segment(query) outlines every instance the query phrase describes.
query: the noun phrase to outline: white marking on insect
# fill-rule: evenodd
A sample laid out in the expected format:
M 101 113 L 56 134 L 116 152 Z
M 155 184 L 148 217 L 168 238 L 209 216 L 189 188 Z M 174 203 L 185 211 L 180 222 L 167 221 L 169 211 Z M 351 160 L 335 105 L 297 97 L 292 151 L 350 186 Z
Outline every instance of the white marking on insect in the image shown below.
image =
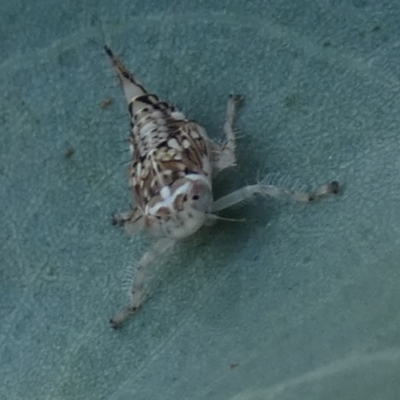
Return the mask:
M 168 187 L 165 187 L 161 190 L 164 191 L 164 195 L 161 193 L 163 200 L 156 203 L 154 206 L 150 207 L 146 206 L 146 208 L 145 212 L 149 215 L 156 215 L 158 211 L 162 208 L 172 208 L 176 199 L 179 195 L 187 193 L 189 188 L 190 188 L 190 183 L 188 182 L 178 188 L 172 195 Z M 164 197 L 166 193 L 168 189 L 168 195 Z
M 171 194 L 171 192 L 168 186 L 164 186 L 161 190 L 160 192 L 162 197 L 164 200 L 168 198 Z
M 226 119 L 224 126 L 225 142 L 220 144 L 210 140 L 204 128 L 195 122 L 187 119 L 184 114 L 169 103 L 162 101 L 154 94 L 150 94 L 124 66 L 106 45 L 105 50 L 112 62 L 121 84 L 128 106 L 131 118 L 132 128 L 130 136 L 130 146 L 133 158 L 129 170 L 130 182 L 136 204 L 133 211 L 114 216 L 115 225 L 123 225 L 132 233 L 144 228 L 160 238 L 140 259 L 131 287 L 131 304 L 111 319 L 112 326 L 116 328 L 143 304 L 143 284 L 147 267 L 158 257 L 170 248 L 176 241 L 192 235 L 204 225 L 210 223 L 219 218 L 214 213 L 225 209 L 252 197 L 257 194 L 279 198 L 284 196 L 300 202 L 312 202 L 332 193 L 339 193 L 339 184 L 335 181 L 321 186 L 309 193 L 297 191 L 266 183 L 261 183 L 244 187 L 215 201 L 212 194 L 212 179 L 221 171 L 236 164 L 235 154 L 236 140 L 233 128 L 234 119 L 241 96 L 230 96 L 227 106 Z
M 173 149 L 180 151 L 182 150 L 181 146 L 180 146 L 175 138 L 173 138 L 168 140 L 167 145 Z

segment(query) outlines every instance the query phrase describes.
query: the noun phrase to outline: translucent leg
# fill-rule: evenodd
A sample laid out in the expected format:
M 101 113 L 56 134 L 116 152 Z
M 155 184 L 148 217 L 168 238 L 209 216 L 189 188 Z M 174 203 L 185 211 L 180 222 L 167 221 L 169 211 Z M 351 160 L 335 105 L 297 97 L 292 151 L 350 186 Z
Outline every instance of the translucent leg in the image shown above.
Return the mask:
M 243 100 L 242 96 L 238 95 L 231 95 L 228 101 L 226 113 L 226 118 L 223 129 L 226 139 L 225 143 L 223 144 L 212 143 L 213 157 L 213 169 L 216 174 L 226 168 L 234 166 L 236 164 L 235 149 L 236 145 L 235 134 L 233 128 L 233 126 L 237 112 L 239 103 Z
M 118 313 L 111 318 L 110 323 L 114 329 L 118 329 L 122 323 L 138 310 L 143 303 L 143 286 L 145 279 L 145 275 L 148 268 L 155 259 L 160 256 L 166 251 L 174 245 L 175 240 L 168 238 L 162 238 L 155 243 L 143 256 L 139 263 L 137 270 L 130 289 L 131 297 L 131 301 L 129 306 L 125 308 L 122 312 Z
M 285 197 L 297 202 L 302 202 L 309 203 L 320 199 L 330 194 L 335 194 L 339 193 L 340 187 L 338 181 L 334 181 L 330 183 L 322 185 L 313 191 L 308 193 L 293 190 L 278 186 L 257 184 L 244 187 L 217 200 L 213 204 L 212 212 L 217 212 L 225 209 L 252 197 L 253 195 L 258 194 L 275 198 L 283 198 Z

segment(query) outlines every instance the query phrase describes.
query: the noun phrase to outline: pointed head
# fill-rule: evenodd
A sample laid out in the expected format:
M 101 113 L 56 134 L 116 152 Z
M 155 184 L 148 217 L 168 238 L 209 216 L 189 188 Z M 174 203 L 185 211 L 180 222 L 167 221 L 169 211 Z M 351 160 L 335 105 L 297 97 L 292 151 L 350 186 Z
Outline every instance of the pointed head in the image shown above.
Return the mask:
M 176 239 L 183 239 L 195 233 L 205 222 L 207 218 L 207 214 L 211 212 L 211 208 L 213 200 L 212 195 L 211 184 L 204 176 L 193 174 L 175 181 L 172 185 L 163 187 L 158 195 L 153 198 L 146 206 L 145 211 L 146 227 L 154 234 L 158 236 L 164 236 Z

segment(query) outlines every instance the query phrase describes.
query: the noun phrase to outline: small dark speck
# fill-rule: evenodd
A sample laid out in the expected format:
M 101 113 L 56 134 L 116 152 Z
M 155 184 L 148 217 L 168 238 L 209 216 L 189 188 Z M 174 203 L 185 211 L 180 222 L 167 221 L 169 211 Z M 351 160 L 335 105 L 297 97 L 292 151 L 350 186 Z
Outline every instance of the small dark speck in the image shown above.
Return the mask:
M 377 32 L 381 30 L 381 26 L 380 25 L 376 25 L 376 26 L 372 28 L 372 32 Z
M 329 186 L 330 192 L 330 193 L 337 194 L 339 194 L 341 190 L 341 187 L 338 181 L 334 181 L 330 183 L 330 188 Z
M 100 105 L 101 108 L 104 109 L 111 105 L 113 100 L 110 98 L 106 98 Z
M 65 158 L 71 158 L 73 155 L 75 151 L 74 149 L 70 148 L 68 148 L 65 152 L 64 154 Z
M 331 46 L 331 42 L 328 40 L 324 42 L 323 43 L 323 47 L 327 47 Z
M 238 367 L 239 365 L 239 363 L 233 363 L 231 364 L 230 364 L 229 368 L 232 370 Z
M 292 108 L 299 104 L 299 99 L 300 101 L 298 94 L 292 94 L 294 95 L 287 96 L 285 100 L 285 106 L 288 108 Z

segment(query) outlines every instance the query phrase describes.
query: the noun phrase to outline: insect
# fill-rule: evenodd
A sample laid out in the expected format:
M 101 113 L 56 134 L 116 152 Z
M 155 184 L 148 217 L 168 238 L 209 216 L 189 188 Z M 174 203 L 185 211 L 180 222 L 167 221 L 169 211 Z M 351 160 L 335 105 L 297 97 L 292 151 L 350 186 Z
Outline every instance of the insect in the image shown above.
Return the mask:
M 130 304 L 123 310 L 112 317 L 109 323 L 116 329 L 142 306 L 144 300 L 143 287 L 147 268 L 176 242 L 193 234 L 204 225 L 210 224 L 217 218 L 216 213 L 252 197 L 257 194 L 274 197 L 286 196 L 296 201 L 309 203 L 331 194 L 339 193 L 339 183 L 335 181 L 321 186 L 309 193 L 261 183 L 244 187 L 216 200 L 213 199 L 212 180 L 220 171 L 236 165 L 235 150 L 236 145 L 233 124 L 241 96 L 230 96 L 228 100 L 224 128 L 225 139 L 223 143 L 217 143 L 209 138 L 204 128 L 193 120 L 188 120 L 181 111 L 168 102 L 162 101 L 154 94 L 149 93 L 130 71 L 125 67 L 108 46 L 103 46 L 112 63 L 121 84 L 128 106 L 131 122 L 131 130 L 129 139 L 132 158 L 129 168 L 129 181 L 135 202 L 135 207 L 129 212 L 115 215 L 113 221 L 114 225 L 126 227 L 132 233 L 144 228 L 158 238 L 147 252 L 141 258 L 130 288 L 131 298 Z

